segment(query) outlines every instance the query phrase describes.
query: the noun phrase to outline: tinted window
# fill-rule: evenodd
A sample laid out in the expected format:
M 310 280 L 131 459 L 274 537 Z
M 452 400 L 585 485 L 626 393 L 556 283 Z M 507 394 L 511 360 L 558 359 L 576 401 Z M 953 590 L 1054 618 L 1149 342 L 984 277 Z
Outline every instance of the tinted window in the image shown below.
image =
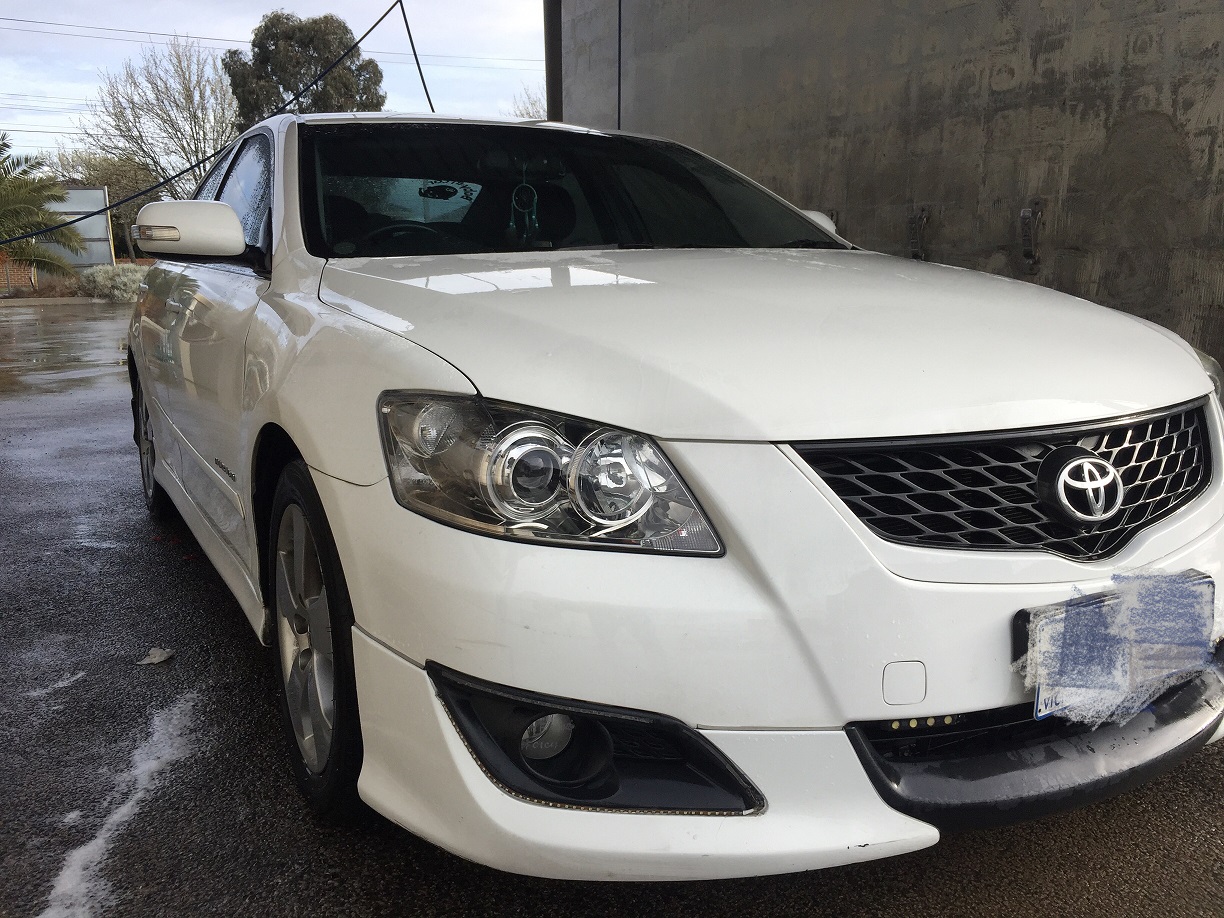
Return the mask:
M 460 181 L 450 181 L 434 177 L 334 176 L 328 176 L 324 186 L 324 210 L 329 198 L 343 197 L 359 203 L 366 212 L 376 212 L 397 220 L 460 222 L 481 190 L 481 185 Z
M 269 139 L 264 134 L 257 134 L 247 140 L 239 152 L 221 190 L 218 200 L 230 205 L 238 215 L 248 245 L 261 246 L 265 222 L 269 219 L 271 172 L 271 152 Z
M 843 247 L 806 219 L 739 175 L 688 149 L 662 141 L 514 126 L 381 124 L 301 125 L 301 187 L 304 229 L 310 251 L 323 256 L 374 256 L 513 251 L 583 247 L 779 247 L 789 245 Z

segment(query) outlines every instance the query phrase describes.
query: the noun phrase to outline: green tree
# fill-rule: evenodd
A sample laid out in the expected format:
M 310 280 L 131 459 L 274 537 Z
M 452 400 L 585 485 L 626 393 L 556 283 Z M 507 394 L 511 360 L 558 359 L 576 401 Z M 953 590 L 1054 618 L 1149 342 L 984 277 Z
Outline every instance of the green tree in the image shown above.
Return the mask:
M 343 20 L 332 14 L 304 19 L 279 10 L 265 15 L 253 33 L 250 55 L 232 49 L 225 53 L 222 63 L 238 106 L 237 129 L 245 130 L 291 99 L 354 43 L 354 35 Z M 380 111 L 387 98 L 382 88 L 382 70 L 375 61 L 364 59 L 357 49 L 319 84 L 304 94 L 294 107 L 301 113 L 356 111 Z
M 157 183 L 160 179 L 143 164 L 130 159 L 91 150 L 60 147 L 50 165 L 51 170 L 66 184 L 107 187 L 109 200 L 115 202 Z M 111 210 L 110 215 L 116 257 L 135 257 L 128 235 L 128 229 L 133 223 L 142 205 L 161 199 L 161 192 L 153 192 Z
M 48 208 L 47 204 L 62 202 L 66 199 L 66 193 L 54 177 L 46 171 L 46 163 L 38 157 L 14 155 L 11 151 L 11 141 L 6 133 L 0 133 L 0 239 L 5 239 L 52 226 L 62 221 L 63 215 Z M 66 228 L 38 237 L 0 246 L 0 254 L 14 261 L 33 264 L 47 273 L 69 275 L 75 270 L 62 256 L 45 246 L 43 242 L 54 242 L 74 253 L 82 252 L 85 247 L 80 236 L 73 228 Z

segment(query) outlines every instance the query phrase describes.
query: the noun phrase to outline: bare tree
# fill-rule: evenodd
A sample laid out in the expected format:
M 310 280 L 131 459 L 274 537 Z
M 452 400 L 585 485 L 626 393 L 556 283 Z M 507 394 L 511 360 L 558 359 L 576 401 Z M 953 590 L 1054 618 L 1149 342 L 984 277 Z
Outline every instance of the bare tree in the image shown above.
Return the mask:
M 118 73 L 104 73 L 97 100 L 90 103 L 89 113 L 79 123 L 91 151 L 129 163 L 162 181 L 191 166 L 189 173 L 171 182 L 163 193 L 174 198 L 188 197 L 212 164 L 192 165 L 215 153 L 235 136 L 236 104 L 217 56 L 201 48 L 195 40 L 173 37 L 164 49 L 145 48 L 139 61 L 128 60 Z
M 515 93 L 509 114 L 514 117 L 526 120 L 547 120 L 547 106 L 544 83 L 533 86 L 523 84 L 520 92 Z

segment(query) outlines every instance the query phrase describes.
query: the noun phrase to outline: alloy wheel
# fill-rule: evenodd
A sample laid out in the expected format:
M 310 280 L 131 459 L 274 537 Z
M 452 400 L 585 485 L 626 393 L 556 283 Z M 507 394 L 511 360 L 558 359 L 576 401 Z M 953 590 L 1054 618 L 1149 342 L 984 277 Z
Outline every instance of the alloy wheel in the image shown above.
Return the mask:
M 154 475 L 156 458 L 151 419 L 142 391 L 139 395 L 139 427 L 140 437 L 139 448 L 142 480 L 146 501 L 152 501 L 157 485 Z
M 328 598 L 317 548 L 305 515 L 296 503 L 285 507 L 278 529 L 275 578 L 282 680 L 290 719 L 301 755 L 311 774 L 320 775 L 327 765 L 331 750 L 335 719 L 334 659 Z

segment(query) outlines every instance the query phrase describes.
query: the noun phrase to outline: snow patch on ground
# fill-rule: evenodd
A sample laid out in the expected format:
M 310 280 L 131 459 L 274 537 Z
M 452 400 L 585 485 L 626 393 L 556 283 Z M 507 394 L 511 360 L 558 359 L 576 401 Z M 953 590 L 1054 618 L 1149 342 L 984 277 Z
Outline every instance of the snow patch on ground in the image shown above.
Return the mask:
M 59 690 L 66 688 L 70 686 L 85 676 L 86 672 L 82 671 L 67 677 L 49 687 L 41 689 L 34 690 L 27 693 L 27 697 L 36 698 L 43 698 Z
M 189 732 L 193 722 L 193 709 L 198 697 L 193 691 L 180 697 L 172 706 L 156 713 L 153 718 L 149 737 L 132 755 L 130 768 L 119 778 L 119 791 L 125 794 L 120 804 L 108 815 L 98 832 L 89 842 L 69 852 L 52 889 L 47 906 L 38 918 L 88 918 L 100 914 L 110 894 L 109 885 L 100 872 L 114 837 L 137 813 L 143 801 L 154 788 L 167 768 L 185 757 L 193 750 Z
M 62 822 L 65 825 L 73 825 L 80 821 L 83 815 L 82 810 L 74 810 L 64 815 Z

